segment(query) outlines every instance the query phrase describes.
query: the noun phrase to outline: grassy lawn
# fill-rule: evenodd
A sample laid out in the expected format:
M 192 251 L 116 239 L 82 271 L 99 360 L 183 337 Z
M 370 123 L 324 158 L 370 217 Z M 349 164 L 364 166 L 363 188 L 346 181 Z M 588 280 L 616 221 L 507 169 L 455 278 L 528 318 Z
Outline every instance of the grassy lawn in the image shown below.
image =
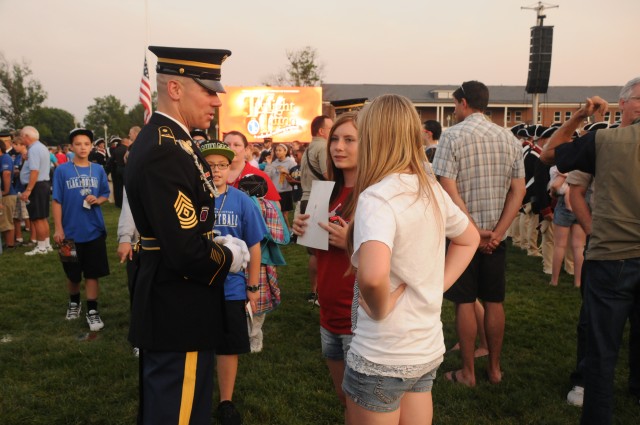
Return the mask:
M 111 275 L 101 281 L 100 310 L 106 328 L 91 336 L 84 320 L 68 322 L 64 319 L 67 300 L 64 275 L 56 255 L 24 257 L 25 248 L 0 256 L 0 424 L 134 424 L 137 407 L 137 363 L 127 339 L 129 305 L 125 270 L 116 257 L 116 230 L 119 211 L 110 204 L 103 208 L 109 231 L 108 244 Z M 542 274 L 539 259 L 528 257 L 518 250 L 510 249 L 506 309 L 507 323 L 503 355 L 504 382 L 494 387 L 484 378 L 485 358 L 476 362 L 478 387 L 469 389 L 445 381 L 442 374 L 461 365 L 458 353 L 446 357 L 433 391 L 436 424 L 577 424 L 581 409 L 567 405 L 565 399 L 569 386 L 568 377 L 575 363 L 575 333 L 580 297 L 569 276 L 563 274 L 558 288 L 548 287 L 548 276 Z M 342 422 L 342 412 L 320 353 L 318 310 L 305 301 L 308 290 L 305 250 L 298 246 L 288 246 L 284 251 L 289 265 L 279 269 L 283 303 L 278 310 L 268 315 L 264 328 L 264 349 L 262 353 L 242 356 L 234 400 L 244 416 L 246 424 L 338 424 Z M 628 349 L 626 332 L 616 378 L 616 424 L 637 424 L 640 409 L 626 391 Z M 447 348 L 456 342 L 453 305 L 445 301 L 443 316 Z

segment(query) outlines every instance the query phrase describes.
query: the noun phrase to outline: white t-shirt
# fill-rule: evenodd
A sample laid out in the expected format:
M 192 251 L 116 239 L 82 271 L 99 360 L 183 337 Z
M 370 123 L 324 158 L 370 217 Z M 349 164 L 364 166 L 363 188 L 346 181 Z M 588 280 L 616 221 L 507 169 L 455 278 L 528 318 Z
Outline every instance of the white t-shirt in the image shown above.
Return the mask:
M 392 292 L 402 283 L 406 283 L 407 287 L 390 314 L 381 321 L 372 320 L 360 306 L 357 311 L 357 323 L 350 350 L 371 362 L 384 365 L 417 365 L 433 362 L 444 354 L 445 350 L 440 314 L 443 296 L 445 245 L 445 237 L 456 237 L 463 233 L 468 224 L 468 219 L 436 181 L 431 182 L 436 196 L 442 220 L 436 220 L 434 205 L 428 198 L 417 199 L 418 179 L 414 174 L 393 174 L 363 191 L 359 196 L 355 217 L 353 266 L 358 267 L 360 246 L 366 241 L 379 241 L 388 246 L 391 252 L 390 282 Z M 439 222 L 444 226 L 444 231 L 439 229 Z

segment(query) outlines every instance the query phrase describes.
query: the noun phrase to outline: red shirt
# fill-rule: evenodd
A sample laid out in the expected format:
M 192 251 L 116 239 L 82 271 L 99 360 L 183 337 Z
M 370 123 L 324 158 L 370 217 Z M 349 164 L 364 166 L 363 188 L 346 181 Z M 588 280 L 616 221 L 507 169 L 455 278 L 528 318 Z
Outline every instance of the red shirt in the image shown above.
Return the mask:
M 239 183 L 240 179 L 246 175 L 254 174 L 260 176 L 265 179 L 268 187 L 267 194 L 265 195 L 265 199 L 273 201 L 279 202 L 281 198 L 276 188 L 268 175 L 259 169 L 253 166 L 247 162 L 245 162 L 245 166 L 238 177 L 234 182 L 229 184 L 235 188 L 238 188 Z
M 61 152 L 59 152 L 55 154 L 55 156 L 58 161 L 58 165 L 60 165 L 67 162 L 67 158 L 65 154 Z
M 320 325 L 334 334 L 351 334 L 351 311 L 355 274 L 344 275 L 351 267 L 350 260 L 345 250 L 329 245 L 329 251 L 315 250 L 317 261 L 317 282 L 318 300 L 320 304 Z M 340 205 L 344 203 L 352 188 L 343 188 L 336 200 L 330 206 L 330 211 L 337 210 L 335 215 L 340 215 Z

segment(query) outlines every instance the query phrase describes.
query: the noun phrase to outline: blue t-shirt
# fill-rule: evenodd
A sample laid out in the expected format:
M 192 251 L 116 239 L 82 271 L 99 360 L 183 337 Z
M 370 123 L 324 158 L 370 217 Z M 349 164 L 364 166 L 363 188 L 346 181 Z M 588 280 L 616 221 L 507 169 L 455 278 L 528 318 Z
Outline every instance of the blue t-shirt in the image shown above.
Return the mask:
M 28 157 L 27 161 L 23 167 L 23 171 L 27 168 L 26 176 L 26 180 L 21 176 L 23 183 L 27 184 L 29 180 L 29 172 L 35 170 L 39 171 L 37 181 L 49 181 L 49 175 L 51 166 L 50 153 L 46 147 L 39 141 L 35 141 L 32 145 L 28 147 Z
M 227 192 L 215 199 L 215 233 L 223 236 L 230 235 L 243 240 L 250 247 L 262 241 L 267 232 L 261 212 L 249 196 L 237 189 L 227 186 Z M 244 272 L 228 273 L 224 286 L 226 300 L 246 300 L 246 281 Z
M 9 184 L 9 191 L 8 195 L 14 195 L 17 193 L 13 184 L 12 185 L 13 178 L 14 162 L 9 154 L 2 154 L 0 157 L 0 185 L 3 192 L 7 189 L 4 186 L 4 179 L 3 177 L 4 173 L 8 171 L 10 173 Z
M 14 157 L 14 173 L 18 170 L 18 174 L 13 176 L 14 191 L 15 189 L 16 193 L 24 191 L 26 186 L 21 182 L 20 177 L 20 171 L 23 167 L 22 166 L 23 160 L 22 155 L 19 154 Z
M 106 173 L 101 165 L 91 164 L 86 167 L 79 167 L 72 162 L 68 162 L 57 167 L 54 174 L 53 199 L 62 206 L 62 223 L 65 237 L 81 243 L 94 240 L 101 236 L 107 234 L 101 209 L 99 206 L 93 206 L 89 209 L 83 207 L 83 200 L 90 194 L 99 197 L 108 197 L 110 193 Z

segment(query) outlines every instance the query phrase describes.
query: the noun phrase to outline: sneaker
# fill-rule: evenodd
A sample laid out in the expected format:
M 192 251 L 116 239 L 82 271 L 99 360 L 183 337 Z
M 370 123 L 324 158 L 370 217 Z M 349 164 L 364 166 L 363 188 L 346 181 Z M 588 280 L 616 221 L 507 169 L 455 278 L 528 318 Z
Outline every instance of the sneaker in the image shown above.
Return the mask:
M 46 247 L 46 251 L 49 252 L 53 252 L 53 247 L 50 245 Z
M 73 320 L 78 319 L 81 312 L 81 303 L 77 303 L 69 302 L 68 307 L 68 309 L 66 315 L 66 320 Z
M 140 351 L 138 347 L 134 347 L 133 350 L 133 354 L 135 357 L 139 357 L 139 351 Z
M 311 292 L 308 294 L 307 301 L 307 302 L 311 303 L 315 303 L 315 302 L 317 299 L 317 293 L 315 292 Z
M 220 403 L 217 408 L 216 414 L 218 421 L 221 425 L 242 425 L 242 419 L 240 414 L 235 407 L 232 401 L 226 400 Z
M 567 396 L 567 400 L 568 404 L 575 406 L 582 407 L 583 403 L 584 393 L 584 387 L 580 386 L 574 386 Z
M 28 256 L 43 255 L 47 254 L 49 252 L 45 249 L 43 250 L 38 247 L 36 247 L 32 250 L 24 253 L 24 255 Z
M 89 325 L 91 331 L 97 331 L 101 330 L 104 326 L 104 324 L 101 319 L 98 311 L 94 310 L 90 310 L 86 315 L 87 322 Z

